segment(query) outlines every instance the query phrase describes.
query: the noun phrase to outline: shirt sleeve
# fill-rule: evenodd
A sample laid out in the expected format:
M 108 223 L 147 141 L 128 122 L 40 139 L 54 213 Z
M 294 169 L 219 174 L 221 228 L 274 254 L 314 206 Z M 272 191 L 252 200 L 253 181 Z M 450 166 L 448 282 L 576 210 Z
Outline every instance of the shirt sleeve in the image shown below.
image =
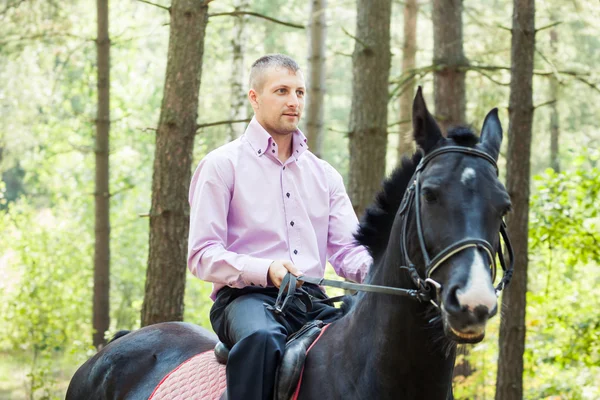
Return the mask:
M 358 225 L 358 220 L 344 186 L 342 176 L 329 165 L 327 165 L 330 188 L 330 209 L 328 235 L 328 247 L 327 252 L 329 261 L 338 275 L 346 279 L 359 283 L 363 282 L 372 263 L 372 259 L 367 249 L 355 241 L 353 234 L 357 231 Z
M 234 178 L 234 169 L 229 160 L 208 154 L 201 162 L 195 172 L 190 185 L 189 199 L 190 207 L 190 227 L 189 232 L 187 265 L 192 274 L 205 281 L 240 288 L 247 286 L 267 286 L 268 269 L 273 260 L 253 257 L 232 252 L 227 250 L 227 229 L 229 209 L 232 193 Z

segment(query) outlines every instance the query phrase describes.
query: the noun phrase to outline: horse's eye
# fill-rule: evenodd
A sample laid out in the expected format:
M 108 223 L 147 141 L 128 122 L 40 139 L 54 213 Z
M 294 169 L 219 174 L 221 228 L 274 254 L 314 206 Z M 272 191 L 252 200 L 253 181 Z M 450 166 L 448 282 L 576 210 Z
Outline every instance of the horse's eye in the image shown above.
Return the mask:
M 426 203 L 433 203 L 437 201 L 437 197 L 434 191 L 428 189 L 424 189 L 422 193 L 422 196 Z

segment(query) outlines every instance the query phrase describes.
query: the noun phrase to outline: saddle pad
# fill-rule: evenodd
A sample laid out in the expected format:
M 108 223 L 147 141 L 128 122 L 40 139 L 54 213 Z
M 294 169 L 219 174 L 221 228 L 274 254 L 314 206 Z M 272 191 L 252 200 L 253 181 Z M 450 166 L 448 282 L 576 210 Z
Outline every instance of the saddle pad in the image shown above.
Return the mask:
M 196 355 L 184 362 L 166 376 L 159 384 L 149 398 L 151 400 L 218 400 L 224 392 L 226 388 L 226 382 L 225 365 L 219 364 L 214 355 L 213 349 Z

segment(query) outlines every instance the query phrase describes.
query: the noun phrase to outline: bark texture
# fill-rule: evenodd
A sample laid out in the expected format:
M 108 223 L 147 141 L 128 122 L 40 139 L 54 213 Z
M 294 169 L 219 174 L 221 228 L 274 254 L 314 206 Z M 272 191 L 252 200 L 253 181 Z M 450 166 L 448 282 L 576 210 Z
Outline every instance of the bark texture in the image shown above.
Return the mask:
M 357 23 L 353 61 L 352 101 L 349 131 L 350 166 L 349 171 L 349 195 L 358 216 L 362 215 L 367 205 L 371 203 L 385 175 L 387 140 L 387 114 L 389 75 L 391 54 L 390 45 L 391 0 L 357 0 Z
M 409 156 L 414 152 L 415 146 L 412 134 L 412 125 L 411 121 L 412 115 L 412 106 L 415 90 L 416 83 L 414 77 L 407 86 L 400 97 L 399 118 L 401 122 L 399 125 L 399 138 L 397 152 L 397 158 L 399 162 L 403 156 Z M 405 73 L 416 67 L 416 60 L 417 44 L 416 40 L 418 9 L 419 6 L 417 0 L 406 0 L 404 8 L 404 38 L 402 64 L 402 72 Z
M 246 80 L 244 60 L 244 56 L 246 49 L 246 35 L 247 17 L 242 15 L 235 16 L 233 31 L 232 48 L 233 52 L 231 84 L 231 99 L 230 120 L 242 120 L 247 118 L 246 95 Z M 231 140 L 235 139 L 243 133 L 245 129 L 245 124 L 230 124 L 228 127 L 228 135 Z M 248 8 L 248 0 L 234 0 L 235 11 L 243 11 Z
M 187 245 L 189 217 L 188 193 L 191 174 L 192 153 L 197 122 L 197 115 L 205 33 L 208 17 L 208 4 L 197 0 L 174 0 L 170 9 L 170 32 L 167 68 L 159 124 L 157 132 L 152 184 L 152 201 L 150 217 L 149 255 L 142 315 L 142 326 L 165 321 L 179 321 L 183 319 Z
M 462 22 L 463 0 L 433 0 L 434 52 L 434 65 L 442 66 L 434 74 L 434 91 L 435 117 L 445 133 L 448 127 L 465 123 L 466 96 L 465 81 L 466 72 L 459 67 L 469 64 L 463 52 L 463 31 Z
M 511 284 L 504 292 L 502 300 L 502 319 L 500 328 L 498 369 L 496 387 L 496 400 L 519 400 L 523 398 L 523 356 L 525 344 L 525 329 L 528 253 L 528 219 L 530 188 L 530 164 L 533 114 L 532 85 L 535 43 L 535 0 L 514 0 L 512 35 L 510 95 L 509 102 L 509 119 L 507 165 L 507 188 L 512 200 L 513 210 L 507 221 L 508 229 L 515 252 L 515 270 Z
M 324 126 L 324 100 L 326 89 L 326 69 L 325 65 L 326 55 L 326 16 L 327 0 L 311 0 L 310 5 L 310 12 L 308 26 L 308 40 L 309 44 L 308 55 L 308 79 L 306 114 L 306 121 L 308 145 L 312 152 L 320 158 L 323 152 Z
M 108 0 L 97 0 L 97 99 L 98 103 L 96 123 L 95 162 L 95 233 L 94 266 L 93 313 L 93 344 L 97 349 L 105 344 L 104 334 L 108 330 L 110 322 L 110 306 L 109 302 L 110 280 L 110 222 L 109 215 L 110 211 L 109 168 L 110 95 L 110 44 L 109 31 Z

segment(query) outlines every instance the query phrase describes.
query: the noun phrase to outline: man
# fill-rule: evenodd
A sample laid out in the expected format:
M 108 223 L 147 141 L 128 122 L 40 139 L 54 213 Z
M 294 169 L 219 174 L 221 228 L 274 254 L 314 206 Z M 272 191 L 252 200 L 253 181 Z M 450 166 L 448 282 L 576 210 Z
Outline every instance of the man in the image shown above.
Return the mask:
M 210 316 L 213 328 L 223 342 L 231 348 L 227 366 L 228 399 L 272 399 L 277 364 L 285 348 L 286 337 L 312 320 L 332 321 L 339 317 L 339 309 L 317 302 L 311 312 L 304 313 L 293 304 L 283 316 L 272 313 L 264 305 L 274 305 L 278 289 L 286 273 L 323 277 L 327 258 L 339 276 L 361 283 L 372 261 L 366 249 L 355 244 L 353 238 L 358 222 L 344 187 L 342 177 L 328 163 L 317 158 L 307 148 L 306 139 L 298 127 L 305 101 L 305 85 L 303 75 L 295 61 L 286 56 L 277 54 L 261 57 L 252 65 L 248 97 L 255 114 L 246 131 L 240 138 L 209 153 L 200 163 L 192 178 L 189 198 L 191 206 L 188 265 L 195 277 L 215 283 L 211 298 L 215 300 Z M 306 283 L 303 287 L 314 297 L 325 298 L 322 289 Z

